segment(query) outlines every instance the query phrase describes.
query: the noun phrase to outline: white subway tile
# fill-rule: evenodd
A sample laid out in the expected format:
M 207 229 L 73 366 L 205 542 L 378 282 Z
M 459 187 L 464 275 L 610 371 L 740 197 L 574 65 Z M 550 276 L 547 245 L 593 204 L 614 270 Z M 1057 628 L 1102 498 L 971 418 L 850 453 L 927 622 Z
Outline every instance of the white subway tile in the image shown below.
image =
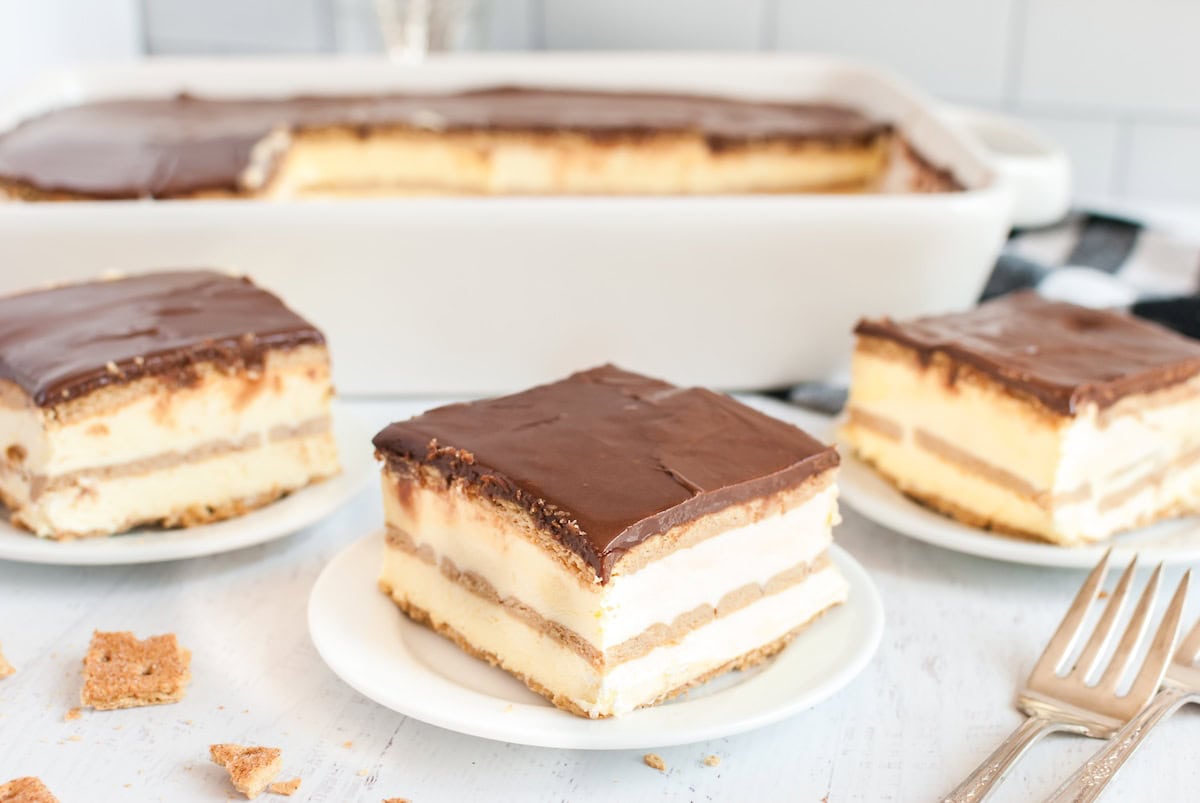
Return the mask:
M 1200 1 L 1186 0 L 1029 0 L 1019 95 L 1022 103 L 1055 104 L 1061 107 L 1200 113 Z
M 877 0 L 841 0 L 837 2 L 814 2 L 810 0 L 780 0 L 775 40 L 779 49 L 821 52 L 862 58 L 893 69 L 935 95 L 957 100 L 996 102 L 1004 97 L 1013 0 L 915 0 L 884 2 Z
M 1038 114 L 1017 114 L 1018 118 L 1062 146 L 1071 160 L 1073 176 L 1073 194 L 1078 197 L 1096 197 L 1107 196 L 1116 191 L 1115 181 L 1118 159 L 1118 123 L 1114 120 L 1075 119 L 1070 117 Z
M 178 52 L 181 47 L 199 51 L 208 46 L 219 52 L 311 52 L 331 49 L 333 42 L 332 15 L 328 0 L 174 0 L 145 0 L 145 30 L 150 53 Z
M 758 49 L 762 34 L 762 4 L 757 0 L 544 0 L 544 44 L 547 49 L 688 49 L 697 50 Z
M 1129 154 L 1126 194 L 1130 198 L 1156 201 L 1187 202 L 1200 203 L 1200 147 L 1200 125 L 1174 125 L 1150 123 L 1134 123 Z

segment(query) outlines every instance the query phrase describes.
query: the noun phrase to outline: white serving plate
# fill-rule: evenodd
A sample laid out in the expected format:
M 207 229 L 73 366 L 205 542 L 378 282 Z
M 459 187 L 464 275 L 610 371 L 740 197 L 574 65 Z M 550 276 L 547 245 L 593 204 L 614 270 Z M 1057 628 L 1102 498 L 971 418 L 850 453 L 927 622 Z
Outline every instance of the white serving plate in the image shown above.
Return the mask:
M 588 720 L 560 711 L 505 672 L 467 654 L 440 635 L 407 619 L 375 585 L 384 545 L 382 531 L 354 542 L 331 561 L 313 587 L 308 606 L 309 631 L 317 650 L 336 675 L 365 696 L 393 710 L 440 727 L 475 736 L 519 744 L 572 749 L 640 749 L 690 743 L 731 735 L 770 724 L 816 705 L 842 689 L 862 671 L 876 651 L 883 632 L 884 616 L 881 599 L 867 573 L 848 553 L 835 546 L 830 554 L 851 585 L 847 602 L 819 618 L 776 657 L 751 670 L 729 673 L 675 700 L 613 719 Z
M 1192 564 L 1200 560 L 1200 518 L 1192 517 L 1166 521 L 1115 536 L 1096 545 L 1065 547 L 1033 540 L 1017 538 L 967 525 L 918 503 L 899 491 L 865 463 L 855 458 L 848 447 L 839 443 L 841 463 L 837 479 L 841 500 L 867 518 L 902 535 L 953 551 L 1006 562 L 1068 569 L 1091 570 L 1110 547 L 1115 563 L 1127 563 L 1136 555 L 1146 569 L 1160 563 L 1171 565 Z M 836 442 L 835 419 L 766 397 L 746 395 L 738 398 L 748 405 L 800 427 L 826 443 Z
M 1064 211 L 1069 191 L 1062 152 L 1006 119 L 944 108 L 893 77 L 857 63 L 812 56 L 745 55 L 509 54 L 434 59 L 420 66 L 400 66 L 378 59 L 151 60 L 141 64 L 73 69 L 53 74 L 0 102 L 0 129 L 53 106 L 115 96 L 164 96 L 186 90 L 205 95 L 253 96 L 394 90 L 435 91 L 505 83 L 692 92 L 845 103 L 894 123 L 922 154 L 953 171 L 968 187 L 961 193 L 633 198 L 413 198 L 252 202 L 230 200 L 0 205 L 0 293 L 45 281 L 84 278 L 100 271 L 207 265 L 247 272 L 316 321 L 330 335 L 338 389 L 347 394 L 455 394 L 512 390 L 607 360 L 678 382 L 732 389 L 776 386 L 829 375 L 847 362 L 852 324 L 862 315 L 906 316 L 967 306 L 975 300 L 1011 223 L 1047 222 Z
M 338 475 L 306 487 L 270 504 L 241 516 L 199 526 L 178 529 L 142 528 L 123 535 L 60 541 L 37 537 L 0 518 L 0 560 L 57 565 L 122 565 L 161 562 L 223 553 L 282 538 L 317 523 L 356 496 L 377 473 L 369 441 L 371 434 L 353 412 L 336 404 L 333 411 L 333 427 L 342 469 Z

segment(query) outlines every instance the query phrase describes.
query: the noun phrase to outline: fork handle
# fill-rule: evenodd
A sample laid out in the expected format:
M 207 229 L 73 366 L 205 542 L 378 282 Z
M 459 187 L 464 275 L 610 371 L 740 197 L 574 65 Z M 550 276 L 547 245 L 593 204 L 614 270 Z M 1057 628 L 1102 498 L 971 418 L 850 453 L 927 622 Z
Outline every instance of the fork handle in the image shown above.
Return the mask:
M 1117 772 L 1155 726 L 1185 703 L 1198 699 L 1194 693 L 1176 686 L 1164 686 L 1146 707 L 1114 734 L 1107 744 L 1081 767 L 1048 799 L 1046 803 L 1083 803 L 1097 800 Z
M 943 799 L 942 803 L 978 803 L 986 798 L 1030 747 L 1048 733 L 1063 729 L 1062 725 L 1042 716 L 1036 715 L 1029 717 L 986 759 L 958 786 Z

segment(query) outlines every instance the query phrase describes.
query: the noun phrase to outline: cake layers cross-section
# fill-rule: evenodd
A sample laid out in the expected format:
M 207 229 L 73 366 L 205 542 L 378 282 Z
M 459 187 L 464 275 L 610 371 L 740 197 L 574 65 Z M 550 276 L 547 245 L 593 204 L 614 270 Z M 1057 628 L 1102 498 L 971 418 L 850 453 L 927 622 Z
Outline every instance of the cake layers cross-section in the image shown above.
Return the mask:
M 835 476 L 837 453 L 795 428 L 711 391 L 680 388 L 607 365 L 508 397 L 440 408 L 384 429 L 374 440 L 381 459 L 387 538 L 380 586 L 410 617 L 434 628 L 467 651 L 505 669 L 561 708 L 581 716 L 607 717 L 652 704 L 731 669 L 751 666 L 783 648 L 804 625 L 846 597 L 847 585 L 826 554 L 837 515 Z
M 841 437 L 903 492 L 968 524 L 1068 545 L 1087 543 L 1160 519 L 1200 511 L 1200 343 L 1123 313 L 1053 302 L 1026 291 L 989 302 L 971 311 L 899 322 L 888 319 L 864 320 L 858 326 L 847 419 Z
M 753 101 L 734 98 L 557 89 L 498 87 L 452 94 L 236 99 L 190 97 L 98 101 L 51 111 L 0 134 L 0 196 L 29 200 L 213 196 L 289 197 L 430 194 L 706 194 L 873 190 L 892 157 L 892 128 L 848 108 L 824 104 Z M 900 163 L 918 167 L 913 182 L 916 189 L 956 189 L 957 185 L 900 147 Z
M 275 297 L 246 279 L 208 271 L 153 273 L 58 287 L 0 298 L 0 497 L 15 523 L 39 535 L 60 538 L 114 534 L 142 524 L 188 526 L 237 515 L 339 471 L 330 418 L 332 390 L 324 336 Z

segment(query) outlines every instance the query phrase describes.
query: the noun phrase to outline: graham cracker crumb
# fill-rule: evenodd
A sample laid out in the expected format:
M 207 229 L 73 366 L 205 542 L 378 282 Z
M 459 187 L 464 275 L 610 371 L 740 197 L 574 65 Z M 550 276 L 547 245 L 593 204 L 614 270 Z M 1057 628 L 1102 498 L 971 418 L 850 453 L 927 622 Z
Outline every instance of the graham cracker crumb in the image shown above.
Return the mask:
M 210 745 L 210 756 L 213 762 L 226 769 L 235 788 L 248 798 L 254 798 L 263 791 L 280 772 L 282 762 L 280 749 L 257 746 L 246 746 L 225 743 Z
M 81 708 L 76 707 L 70 709 L 65 713 L 64 718 L 67 721 L 77 720 L 81 718 Z
M 267 790 L 272 793 L 286 796 L 290 796 L 296 792 L 301 785 L 302 779 L 298 777 L 288 781 L 271 783 Z
M 667 765 L 662 757 L 654 753 L 646 753 L 643 758 L 643 762 L 648 766 L 664 773 L 667 769 Z
M 6 659 L 2 652 L 0 652 L 0 679 L 10 676 L 16 673 L 16 669 Z
M 389 798 L 383 800 L 382 803 L 411 803 L 410 799 L 404 798 Z
M 57 799 L 42 782 L 39 778 L 28 776 L 15 779 L 0 785 L 0 803 L 60 803 Z
M 361 769 L 357 771 L 356 775 L 360 777 L 366 777 L 369 773 L 369 769 Z
M 81 736 L 80 736 L 76 734 L 68 737 L 68 741 L 77 742 L 81 741 Z
M 84 684 L 81 694 L 82 703 L 97 710 L 109 710 L 181 701 L 190 678 L 190 652 L 180 647 L 174 634 L 159 635 L 138 641 L 131 632 L 105 632 L 95 631 L 87 654 L 84 659 Z
M 715 767 L 721 764 L 721 758 L 715 754 L 711 754 L 706 756 L 703 763 L 709 767 Z
M 348 749 L 353 747 L 353 742 L 349 740 L 348 740 L 344 742 L 343 741 L 342 747 Z

